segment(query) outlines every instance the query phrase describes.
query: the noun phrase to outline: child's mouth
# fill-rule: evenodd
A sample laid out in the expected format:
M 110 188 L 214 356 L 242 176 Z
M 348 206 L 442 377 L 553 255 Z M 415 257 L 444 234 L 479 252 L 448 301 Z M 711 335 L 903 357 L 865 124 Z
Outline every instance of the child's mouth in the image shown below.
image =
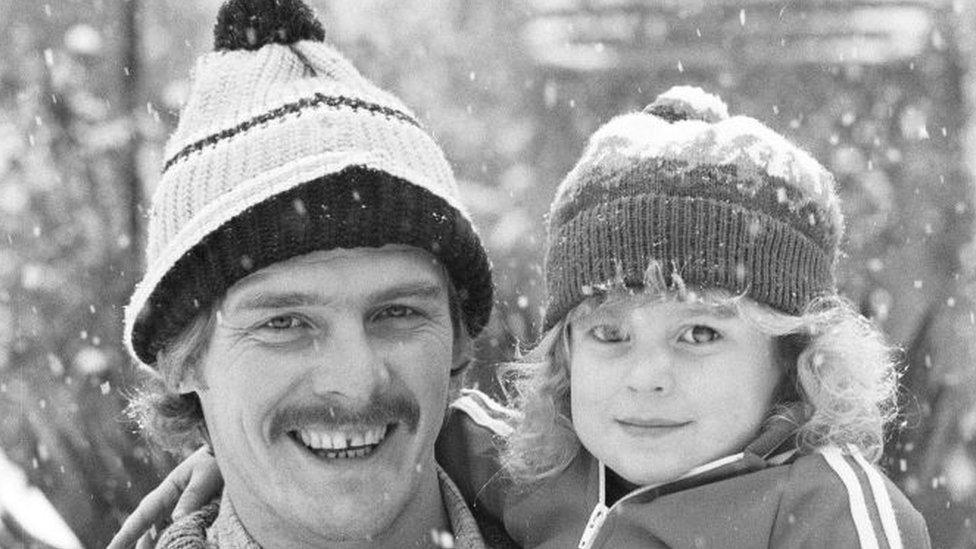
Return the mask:
M 667 435 L 677 431 L 691 424 L 691 421 L 679 421 L 657 418 L 644 419 L 632 418 L 624 418 L 615 420 L 620 427 L 626 432 L 632 435 L 639 436 L 655 437 Z
M 329 428 L 321 426 L 309 426 L 288 432 L 289 437 L 319 458 L 328 459 L 350 459 L 365 458 L 374 452 L 396 428 L 397 424 L 393 423 L 388 425 L 370 426 L 351 426 L 340 428 Z

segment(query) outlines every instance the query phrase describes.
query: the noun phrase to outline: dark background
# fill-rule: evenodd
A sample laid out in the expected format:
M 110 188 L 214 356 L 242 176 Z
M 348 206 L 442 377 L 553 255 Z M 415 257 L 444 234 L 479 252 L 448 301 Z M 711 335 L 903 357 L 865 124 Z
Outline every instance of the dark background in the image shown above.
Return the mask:
M 969 0 L 777 0 L 533 0 L 362 0 L 356 3 L 311 0 L 333 41 L 372 80 L 399 95 L 425 120 L 446 151 L 493 256 L 499 293 L 495 316 L 477 351 L 484 364 L 510 357 L 516 343 L 531 344 L 539 328 L 541 245 L 548 202 L 560 178 L 570 169 L 590 133 L 617 113 L 641 108 L 674 83 L 700 85 L 724 98 L 732 111 L 758 118 L 813 153 L 838 176 L 848 218 L 842 289 L 904 349 L 903 415 L 882 464 L 927 518 L 936 548 L 976 548 L 976 317 L 976 248 L 973 244 L 973 199 L 976 9 Z M 122 307 L 141 271 L 144 210 L 159 173 L 161 149 L 176 120 L 194 58 L 207 49 L 218 2 L 173 0 L 1 0 L 0 10 L 0 347 L 0 546 L 17 546 L 29 530 L 52 545 L 71 547 L 70 536 L 59 536 L 27 486 L 39 488 L 85 547 L 103 547 L 126 515 L 174 462 L 139 439 L 121 413 L 135 377 L 120 344 Z M 487 368 L 475 381 L 491 384 Z

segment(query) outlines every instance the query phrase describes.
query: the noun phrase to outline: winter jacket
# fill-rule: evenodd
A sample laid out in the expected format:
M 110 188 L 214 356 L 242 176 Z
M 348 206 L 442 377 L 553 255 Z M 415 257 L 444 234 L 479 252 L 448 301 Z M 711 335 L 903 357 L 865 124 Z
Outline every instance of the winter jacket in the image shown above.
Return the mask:
M 924 520 L 895 485 L 853 448 L 828 447 L 809 455 L 795 451 L 795 422 L 771 422 L 743 452 L 699 467 L 676 481 L 656 487 L 635 487 L 624 481 L 583 449 L 566 470 L 549 480 L 526 487 L 517 487 L 499 470 L 498 455 L 503 435 L 509 431 L 510 412 L 479 392 L 467 391 L 454 404 L 439 447 L 439 460 L 458 485 L 480 523 L 502 525 L 515 542 L 527 548 L 720 548 L 724 549 L 787 548 L 927 548 L 931 545 Z

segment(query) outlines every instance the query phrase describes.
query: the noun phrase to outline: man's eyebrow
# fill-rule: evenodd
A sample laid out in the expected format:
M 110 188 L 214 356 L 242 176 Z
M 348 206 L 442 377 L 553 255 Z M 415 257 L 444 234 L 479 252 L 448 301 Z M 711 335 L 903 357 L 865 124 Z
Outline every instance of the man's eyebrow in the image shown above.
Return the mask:
M 317 294 L 297 291 L 291 292 L 271 292 L 257 291 L 250 295 L 234 300 L 229 308 L 229 312 L 235 312 L 247 310 L 275 309 L 323 305 L 328 304 L 331 300 L 324 299 Z
M 334 297 L 328 297 L 312 292 L 292 291 L 288 292 L 270 291 L 256 291 L 252 294 L 243 296 L 231 303 L 228 312 L 237 312 L 245 310 L 263 310 L 315 306 L 324 306 L 336 301 Z M 442 285 L 428 281 L 411 281 L 386 288 L 374 294 L 366 296 L 369 302 L 380 302 L 406 298 L 435 299 L 443 295 L 445 291 Z
M 375 302 L 380 302 L 406 298 L 415 298 L 432 300 L 445 295 L 446 291 L 442 285 L 432 281 L 412 281 L 388 288 L 370 296 L 370 301 Z

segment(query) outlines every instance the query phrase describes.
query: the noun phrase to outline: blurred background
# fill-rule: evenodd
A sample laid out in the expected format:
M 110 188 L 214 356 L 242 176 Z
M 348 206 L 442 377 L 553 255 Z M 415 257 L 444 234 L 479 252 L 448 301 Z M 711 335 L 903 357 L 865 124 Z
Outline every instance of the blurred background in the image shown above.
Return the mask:
M 539 327 L 544 216 L 555 186 L 581 152 L 587 135 L 616 114 L 641 108 L 673 84 L 697 84 L 724 97 L 732 112 L 755 116 L 813 153 L 838 176 L 849 221 L 842 289 L 903 348 L 903 413 L 882 465 L 926 516 L 936 548 L 976 548 L 976 246 L 972 243 L 976 154 L 976 4 L 966 0 L 450 0 L 310 0 L 332 40 L 371 79 L 402 97 L 428 125 L 448 154 L 492 254 L 499 291 L 495 316 L 477 351 L 483 364 L 510 357 L 516 345 L 534 342 Z M 1 0 L 0 5 L 0 344 L 0 547 L 102 547 L 142 497 L 175 462 L 141 440 L 121 413 L 136 378 L 120 345 L 121 312 L 141 271 L 145 208 L 160 171 L 162 145 L 177 121 L 194 57 L 209 49 L 218 0 Z M 485 368 L 474 382 L 492 383 Z

